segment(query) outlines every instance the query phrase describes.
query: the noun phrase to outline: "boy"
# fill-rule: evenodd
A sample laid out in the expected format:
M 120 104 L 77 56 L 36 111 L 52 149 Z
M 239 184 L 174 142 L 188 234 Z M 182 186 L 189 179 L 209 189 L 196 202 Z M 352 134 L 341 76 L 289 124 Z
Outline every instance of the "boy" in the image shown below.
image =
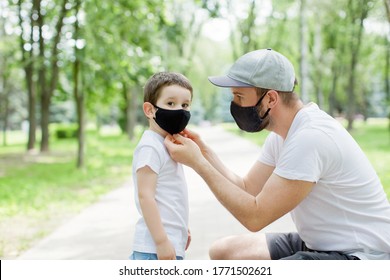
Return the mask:
M 175 134 L 184 130 L 190 118 L 190 108 L 193 92 L 192 86 L 186 77 L 179 73 L 161 72 L 153 75 L 147 82 L 144 88 L 144 98 L 143 111 L 149 122 L 149 129 L 145 131 L 135 150 L 133 160 L 133 176 L 135 191 L 135 199 L 137 208 L 141 216 L 136 226 L 133 248 L 133 252 L 130 258 L 134 260 L 183 259 L 190 242 L 190 237 L 188 229 L 188 193 L 182 165 L 172 160 L 164 145 L 164 138 L 169 134 Z

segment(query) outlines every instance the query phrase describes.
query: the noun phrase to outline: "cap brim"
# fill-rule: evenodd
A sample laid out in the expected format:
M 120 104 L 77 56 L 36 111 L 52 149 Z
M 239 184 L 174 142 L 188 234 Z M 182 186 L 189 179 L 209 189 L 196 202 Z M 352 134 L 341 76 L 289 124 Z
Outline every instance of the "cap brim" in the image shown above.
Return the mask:
M 208 77 L 209 81 L 216 86 L 221 87 L 254 87 L 254 86 L 249 84 L 238 81 L 227 76 L 210 76 L 212 77 Z

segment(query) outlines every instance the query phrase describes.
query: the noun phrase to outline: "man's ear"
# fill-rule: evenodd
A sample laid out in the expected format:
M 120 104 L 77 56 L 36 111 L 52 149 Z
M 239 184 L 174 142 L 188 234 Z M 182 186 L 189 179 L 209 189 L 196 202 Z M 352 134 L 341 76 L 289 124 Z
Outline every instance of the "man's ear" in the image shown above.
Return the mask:
M 273 90 L 269 90 L 267 93 L 268 99 L 268 104 L 269 108 L 273 108 L 279 101 L 280 97 L 277 91 Z
M 153 119 L 154 115 L 154 106 L 149 102 L 144 102 L 143 106 L 143 110 L 145 115 L 148 119 Z

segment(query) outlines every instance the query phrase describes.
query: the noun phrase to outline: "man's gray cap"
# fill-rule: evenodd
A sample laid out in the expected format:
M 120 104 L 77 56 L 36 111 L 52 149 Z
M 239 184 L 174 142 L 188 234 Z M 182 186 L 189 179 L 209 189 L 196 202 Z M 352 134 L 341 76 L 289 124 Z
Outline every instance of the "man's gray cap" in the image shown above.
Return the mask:
M 289 92 L 293 90 L 295 83 L 295 73 L 294 68 L 290 61 L 283 55 L 271 49 L 262 49 L 247 53 L 236 60 L 236 61 L 229 70 L 227 76 L 213 76 L 208 78 L 210 82 L 219 87 L 256 87 L 268 89 L 273 89 L 279 91 L 284 91 Z

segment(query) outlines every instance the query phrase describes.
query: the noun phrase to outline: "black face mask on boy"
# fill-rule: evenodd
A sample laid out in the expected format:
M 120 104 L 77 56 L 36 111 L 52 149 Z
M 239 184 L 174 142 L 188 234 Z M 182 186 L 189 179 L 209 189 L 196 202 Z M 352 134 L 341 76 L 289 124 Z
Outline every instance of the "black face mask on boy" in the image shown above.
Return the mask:
M 258 108 L 257 108 L 266 94 L 264 94 L 254 106 L 244 107 L 239 106 L 232 101 L 231 103 L 230 110 L 233 117 L 239 128 L 247 132 L 258 132 L 264 129 L 267 124 L 263 124 L 264 119 L 266 118 L 271 108 L 268 108 L 265 114 L 261 117 L 259 115 Z
M 170 110 L 161 108 L 155 105 L 152 105 L 157 109 L 154 120 L 155 120 L 158 125 L 164 130 L 171 134 L 176 134 L 184 130 L 188 123 L 190 119 L 191 115 L 189 111 L 183 109 L 175 110 Z

